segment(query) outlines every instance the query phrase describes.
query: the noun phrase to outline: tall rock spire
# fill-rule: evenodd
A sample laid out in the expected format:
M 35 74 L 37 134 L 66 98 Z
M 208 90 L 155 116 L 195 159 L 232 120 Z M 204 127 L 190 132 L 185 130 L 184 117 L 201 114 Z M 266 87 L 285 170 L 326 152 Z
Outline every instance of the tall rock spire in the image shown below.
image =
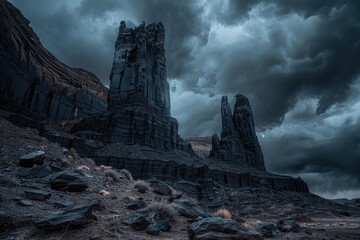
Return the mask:
M 153 23 L 146 26 L 144 22 L 135 28 L 128 28 L 123 20 L 119 28 L 119 33 L 115 45 L 115 50 L 112 69 L 110 76 L 110 87 L 108 97 L 108 109 L 110 110 L 131 103 L 131 104 L 138 103 L 145 105 L 158 113 L 170 116 L 170 102 L 169 85 L 167 81 L 166 70 L 166 64 L 164 44 L 165 31 L 162 23 Z
M 221 102 L 222 129 L 220 142 L 215 134 L 212 139 L 212 149 L 210 155 L 210 157 L 226 162 L 255 168 L 259 170 L 265 170 L 264 162 L 262 153 L 256 134 L 252 112 L 249 101 L 245 96 L 238 94 L 236 97 L 236 101 L 233 115 L 232 115 L 230 106 L 227 97 L 223 95 Z
M 234 125 L 235 129 L 239 136 L 247 152 L 247 160 L 248 164 L 260 169 L 264 169 L 264 161 L 263 156 L 257 136 L 256 137 L 255 126 L 252 111 L 248 98 L 241 94 L 236 94 L 236 102 L 234 107 L 233 120 Z
M 235 133 L 234 125 L 232 123 L 232 112 L 228 100 L 227 96 L 223 96 L 221 102 L 221 110 L 222 124 L 222 128 L 221 137 L 223 138 L 234 135 Z
M 110 85 L 108 93 L 108 108 L 106 113 L 96 118 L 88 119 L 81 123 L 82 128 L 90 129 L 101 133 L 101 140 L 108 142 L 117 142 L 129 144 L 147 145 L 157 149 L 166 150 L 176 149 L 185 150 L 189 148 L 181 138 L 178 133 L 178 121 L 170 115 L 170 96 L 166 73 L 166 64 L 164 43 L 165 37 L 165 31 L 162 23 L 154 23 L 147 25 L 144 22 L 135 28 L 129 28 L 123 20 L 120 24 L 118 36 L 115 43 L 115 50 L 110 78 Z

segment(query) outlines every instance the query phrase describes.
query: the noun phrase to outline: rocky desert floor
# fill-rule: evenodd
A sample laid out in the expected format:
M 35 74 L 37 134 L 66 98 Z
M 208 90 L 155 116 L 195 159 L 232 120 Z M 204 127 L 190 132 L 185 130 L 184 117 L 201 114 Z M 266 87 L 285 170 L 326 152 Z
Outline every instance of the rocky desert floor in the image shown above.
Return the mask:
M 132 179 L 131 174 L 124 170 L 118 170 L 105 166 L 96 166 L 92 159 L 80 157 L 74 149 L 66 149 L 40 136 L 36 130 L 13 125 L 2 117 L 0 119 L 0 239 L 153 239 L 360 239 L 360 209 L 329 204 L 326 200 L 321 206 L 321 198 L 310 195 L 305 197 L 292 193 L 275 193 L 269 194 L 263 189 L 248 189 L 226 190 L 219 186 L 216 195 L 219 200 L 231 195 L 235 200 L 225 201 L 214 206 L 211 201 L 198 199 L 175 190 L 165 183 L 155 180 L 142 181 Z M 39 154 L 36 159 L 22 156 L 35 152 Z M 24 161 L 34 161 L 35 165 L 24 167 Z M 313 197 L 313 202 L 305 202 Z

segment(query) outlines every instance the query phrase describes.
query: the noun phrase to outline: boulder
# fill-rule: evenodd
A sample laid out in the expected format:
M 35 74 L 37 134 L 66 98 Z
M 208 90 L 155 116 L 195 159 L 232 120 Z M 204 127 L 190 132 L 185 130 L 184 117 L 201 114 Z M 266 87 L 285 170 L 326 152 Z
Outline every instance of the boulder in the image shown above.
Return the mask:
M 90 221 L 93 216 L 92 211 L 92 205 L 83 205 L 75 207 L 71 208 L 68 208 L 63 211 L 58 212 L 50 213 L 50 215 L 36 222 L 35 221 L 35 225 L 38 229 L 45 230 L 51 230 L 60 228 L 65 227 L 76 227 L 81 226 L 86 224 Z
M 172 188 L 168 185 L 165 183 L 161 181 L 156 181 L 158 182 L 154 182 L 152 185 L 154 192 L 159 194 L 167 196 L 171 196 L 172 194 Z
M 127 204 L 127 209 L 134 210 L 136 210 L 144 208 L 147 206 L 146 202 L 142 199 L 138 199 L 140 200 L 131 201 L 131 202 Z
M 19 166 L 24 167 L 30 168 L 34 166 L 35 165 L 41 165 L 44 163 L 45 157 L 45 152 L 41 151 L 36 151 L 22 156 L 19 161 Z
M 18 205 L 23 206 L 32 206 L 33 204 L 33 202 L 32 201 L 24 200 L 20 200 L 18 203 Z
M 68 171 L 64 171 L 54 174 L 50 179 L 50 185 L 52 189 L 57 190 L 73 192 L 81 192 L 87 189 L 89 187 L 88 186 L 84 179 L 80 174 Z
M 224 219 L 220 217 L 210 217 L 206 218 L 200 218 L 195 222 L 189 225 L 188 229 L 188 233 L 190 240 L 208 240 L 225 239 L 244 240 L 242 239 L 254 240 L 263 239 L 263 237 L 258 234 L 247 231 L 240 223 L 231 219 Z
M 53 172 L 50 167 L 46 166 L 35 166 L 31 168 L 28 168 L 20 169 L 19 174 L 20 177 L 29 178 L 42 178 L 51 175 Z
M 268 225 L 265 225 L 258 229 L 258 230 L 263 236 L 267 238 L 274 237 L 276 232 L 277 228 L 275 225 L 271 224 L 266 224 Z
M 200 206 L 193 202 L 187 199 L 174 199 L 172 205 L 173 203 L 174 208 L 182 215 L 189 218 L 195 218 L 199 216 L 207 216 L 207 215 L 204 210 Z
M 140 214 L 137 214 L 137 213 L 130 216 L 129 216 L 122 220 L 122 223 L 128 225 L 130 225 L 133 229 L 138 230 L 143 230 L 147 229 L 147 228 L 150 224 L 150 222 L 144 217 Z
M 148 233 L 152 235 L 157 235 L 161 232 L 159 231 L 163 231 L 165 232 L 170 230 L 171 228 L 171 227 L 168 220 L 158 220 L 148 226 L 146 230 L 147 232 Z
M 66 200 L 64 201 L 59 201 L 53 202 L 53 205 L 58 208 L 64 208 L 73 207 L 74 205 L 74 203 L 70 201 Z
M 299 232 L 300 230 L 300 226 L 297 222 L 292 219 L 283 219 L 285 220 L 280 220 L 277 225 L 278 229 L 283 232 Z
M 51 193 L 39 190 L 32 189 L 28 189 L 26 190 L 25 191 L 25 196 L 29 199 L 37 200 L 42 201 L 43 201 L 51 197 Z

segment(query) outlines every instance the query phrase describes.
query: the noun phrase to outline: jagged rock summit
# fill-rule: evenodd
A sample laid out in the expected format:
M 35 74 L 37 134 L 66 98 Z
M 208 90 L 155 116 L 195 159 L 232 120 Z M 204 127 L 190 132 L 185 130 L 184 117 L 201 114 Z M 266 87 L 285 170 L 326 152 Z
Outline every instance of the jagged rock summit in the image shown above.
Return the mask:
M 230 106 L 227 97 L 223 95 L 221 102 L 222 130 L 221 135 L 221 141 L 216 133 L 212 137 L 212 148 L 210 154 L 210 158 L 238 165 L 243 165 L 255 168 L 259 170 L 265 170 L 263 155 L 255 132 L 255 128 L 253 116 L 250 104 L 248 98 L 241 94 L 236 94 L 236 102 L 234 108 L 234 113 L 232 114 Z
M 131 144 L 146 145 L 156 149 L 167 150 L 175 149 L 186 150 L 186 146 L 184 142 L 180 137 L 178 133 L 178 121 L 170 115 L 170 104 L 169 85 L 167 81 L 164 42 L 165 31 L 162 23 L 154 23 L 147 25 L 143 23 L 137 27 L 133 28 L 127 28 L 125 22 L 121 21 L 119 29 L 119 33 L 115 45 L 115 50 L 112 69 L 110 76 L 110 86 L 108 94 L 108 108 L 106 113 L 101 114 L 94 118 L 84 120 L 73 130 L 90 129 L 102 134 L 97 139 L 106 142 L 113 142 Z

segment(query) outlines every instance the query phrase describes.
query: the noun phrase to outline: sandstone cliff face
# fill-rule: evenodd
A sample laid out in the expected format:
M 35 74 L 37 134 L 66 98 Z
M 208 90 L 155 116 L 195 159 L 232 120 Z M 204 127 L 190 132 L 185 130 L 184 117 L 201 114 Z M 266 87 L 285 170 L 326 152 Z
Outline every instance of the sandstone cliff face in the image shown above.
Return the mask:
M 216 134 L 212 136 L 212 149 L 210 153 L 210 158 L 233 164 L 240 166 L 248 166 L 260 170 L 265 170 L 264 161 L 260 145 L 255 132 L 255 127 L 252 112 L 249 101 L 245 96 L 238 94 L 236 97 L 236 102 L 234 108 L 234 113 L 232 114 L 228 100 L 226 96 L 223 97 L 221 103 L 222 128 L 221 137 L 221 141 Z
M 116 142 L 128 144 L 148 145 L 156 149 L 168 150 L 175 149 L 185 150 L 188 148 L 182 139 L 178 136 L 178 121 L 170 115 L 170 104 L 169 85 L 167 81 L 164 42 L 165 31 L 162 23 L 145 25 L 144 23 L 135 28 L 127 28 L 125 22 L 121 22 L 118 35 L 115 46 L 115 50 L 112 70 L 110 76 L 110 87 L 108 97 L 108 108 L 106 113 L 100 114 L 93 118 L 84 120 L 74 128 L 74 131 L 90 129 L 101 134 L 95 139 L 107 142 Z
M 106 109 L 106 104 L 105 99 L 107 94 L 107 90 L 101 83 L 96 76 L 89 72 L 75 68 L 71 68 L 60 62 L 48 51 L 43 47 L 39 39 L 32 29 L 29 25 L 29 21 L 23 16 L 19 10 L 5 0 L 0 0 L 0 103 L 1 107 L 14 109 L 25 110 L 31 114 L 45 118 L 56 120 L 68 120 L 77 117 L 84 117 L 90 114 L 102 111 Z

